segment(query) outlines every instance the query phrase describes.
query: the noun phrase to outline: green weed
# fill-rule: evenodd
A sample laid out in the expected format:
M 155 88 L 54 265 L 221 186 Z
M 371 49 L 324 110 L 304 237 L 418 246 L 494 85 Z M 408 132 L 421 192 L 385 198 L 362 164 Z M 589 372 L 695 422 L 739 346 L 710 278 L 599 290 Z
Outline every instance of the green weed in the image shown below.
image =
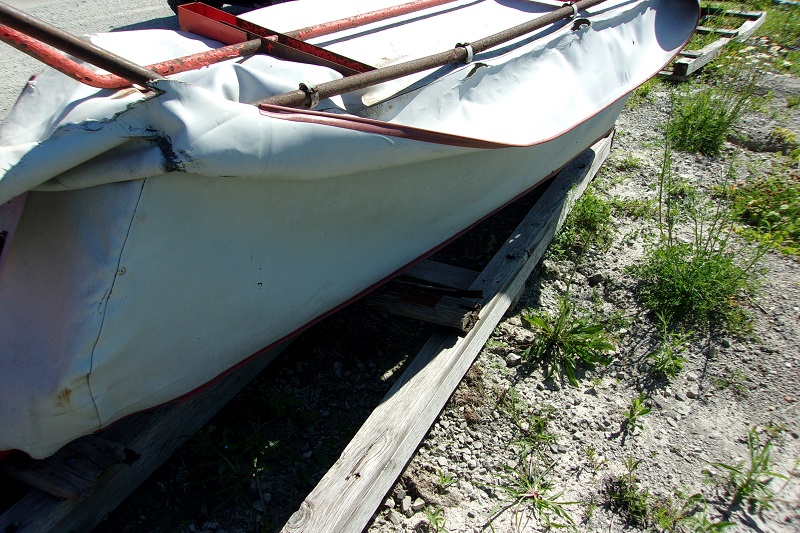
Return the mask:
M 771 454 L 773 444 L 780 436 L 780 429 L 773 427 L 764 428 L 763 434 L 754 426 L 749 431 L 747 436 L 748 452 L 748 459 L 733 465 L 717 462 L 711 464 L 726 471 L 728 475 L 727 484 L 728 493 L 731 497 L 731 506 L 737 506 L 743 503 L 747 503 L 750 512 L 770 509 L 775 492 L 769 485 L 774 478 L 788 479 L 787 476 L 773 471 L 772 458 Z
M 667 125 L 667 134 L 675 149 L 690 152 L 697 152 L 708 155 L 715 155 L 719 153 L 733 125 L 740 117 L 752 96 L 753 84 L 738 84 L 735 91 L 717 87 L 705 88 L 696 93 L 685 92 L 673 97 L 673 107 L 674 117 Z
M 628 524 L 640 526 L 647 525 L 649 513 L 648 499 L 650 491 L 640 487 L 638 477 L 635 473 L 641 462 L 630 457 L 623 462 L 627 473 L 615 478 L 609 479 L 606 485 L 606 493 L 609 499 L 612 511 L 623 516 Z
M 713 382 L 716 387 L 722 390 L 730 388 L 736 397 L 741 398 L 746 398 L 748 394 L 748 389 L 746 385 L 747 375 L 738 369 L 734 369 L 725 377 L 718 377 L 713 379 Z
M 682 355 L 685 352 L 691 333 L 677 333 L 670 331 L 669 324 L 669 320 L 662 314 L 656 314 L 660 327 L 660 334 L 661 338 L 659 346 L 655 351 L 648 355 L 648 359 L 650 363 L 650 372 L 654 377 L 671 379 L 676 377 L 687 361 Z
M 599 456 L 598 452 L 592 445 L 588 445 L 587 447 L 583 449 L 583 452 L 586 457 L 588 465 L 592 472 L 595 477 L 600 469 L 605 465 L 607 461 Z
M 652 411 L 644 404 L 645 398 L 644 392 L 641 394 L 633 399 L 626 413 L 624 422 L 625 426 L 625 431 L 629 433 L 633 433 L 637 430 L 643 429 L 642 418 L 647 415 Z
M 674 193 L 680 180 L 673 175 L 671 168 L 671 147 L 667 139 L 659 183 L 658 220 L 661 238 L 657 244 L 648 249 L 643 262 L 633 266 L 630 271 L 641 280 L 636 294 L 645 306 L 666 319 L 671 326 L 683 323 L 712 327 L 717 326 L 736 332 L 747 329 L 748 317 L 738 301 L 755 290 L 760 273 L 755 266 L 770 247 L 764 244 L 753 249 L 734 250 L 730 242 L 733 226 L 730 214 L 722 203 L 702 200 L 695 195 L 687 195 L 681 202 L 677 201 Z M 692 240 L 679 240 L 675 229 L 681 213 L 685 213 L 693 231 Z
M 546 377 L 550 378 L 554 374 L 565 375 L 573 386 L 579 385 L 575 373 L 579 360 L 591 368 L 598 364 L 607 366 L 611 361 L 605 354 L 615 348 L 604 325 L 592 321 L 587 314 L 578 312 L 571 301 L 568 288 L 565 294 L 559 298 L 557 313 L 553 316 L 545 312 L 527 310 L 522 313 L 523 324 L 536 334 L 534 341 L 522 354 L 524 358 L 540 360 L 546 368 Z
M 555 442 L 556 436 L 548 431 L 550 419 L 552 413 L 546 409 L 541 409 L 535 412 L 528 412 L 529 408 L 521 398 L 514 387 L 510 388 L 502 394 L 496 404 L 499 410 L 511 420 L 517 432 L 517 436 L 512 443 L 521 446 L 522 453 L 526 454 L 532 449 L 538 449 L 540 445 Z
M 634 109 L 640 105 L 646 100 L 648 100 L 653 90 L 662 82 L 656 77 L 649 79 L 649 80 L 635 89 L 632 93 L 626 104 L 629 109 Z
M 649 513 L 653 525 L 657 531 L 676 533 L 709 533 L 723 531 L 735 525 L 734 523 L 726 521 L 716 521 L 711 519 L 708 514 L 708 504 L 703 494 L 696 494 L 687 498 L 677 493 L 676 498 L 663 499 L 656 501 L 651 501 Z
M 624 215 L 634 219 L 649 218 L 655 213 L 654 204 L 652 200 L 639 198 L 622 198 L 616 197 L 611 200 L 612 209 L 617 213 Z
M 436 507 L 426 506 L 424 512 L 429 525 L 429 531 L 436 533 L 447 533 L 446 525 L 446 521 L 443 510 L 437 506 Z
M 605 250 L 612 243 L 611 207 L 610 202 L 596 193 L 590 188 L 577 200 L 564 225 L 556 236 L 551 245 L 552 252 L 557 256 L 562 256 L 569 252 L 580 253 L 592 246 Z
M 234 433 L 225 428 L 221 431 L 206 430 L 195 435 L 192 442 L 193 451 L 200 457 L 208 460 L 199 466 L 210 473 L 199 482 L 209 487 L 213 496 L 219 500 L 218 509 L 231 502 L 245 504 L 250 501 L 249 494 L 251 483 L 255 480 L 258 489 L 258 475 L 270 461 L 274 460 L 278 452 L 279 441 L 264 439 L 265 431 L 260 423 L 253 423 L 247 430 Z
M 437 473 L 436 486 L 437 490 L 441 493 L 445 492 L 449 487 L 453 485 L 457 482 L 456 478 L 441 470 L 438 470 Z
M 744 237 L 761 242 L 770 242 L 777 239 L 777 247 L 785 253 L 800 257 L 800 171 L 784 167 L 772 174 L 732 185 L 727 188 L 725 195 L 730 202 L 732 211 L 738 219 L 745 223 Z
M 556 491 L 552 482 L 547 477 L 555 464 L 543 468 L 538 463 L 538 458 L 533 453 L 525 458 L 517 468 L 505 467 L 504 472 L 498 476 L 502 483 L 494 489 L 503 496 L 502 500 L 490 513 L 489 522 L 490 524 L 507 509 L 513 509 L 514 524 L 518 528 L 526 512 L 547 527 L 574 527 L 575 523 L 567 511 L 565 507 L 581 503 L 576 501 L 565 501 L 561 499 L 564 491 Z

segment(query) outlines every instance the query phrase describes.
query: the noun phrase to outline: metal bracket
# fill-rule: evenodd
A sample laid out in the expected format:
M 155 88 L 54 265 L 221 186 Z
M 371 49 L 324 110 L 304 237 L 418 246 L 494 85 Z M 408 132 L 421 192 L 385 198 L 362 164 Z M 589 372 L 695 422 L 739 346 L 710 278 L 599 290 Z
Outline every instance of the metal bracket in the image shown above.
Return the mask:
M 309 82 L 301 82 L 299 85 L 299 89 L 305 93 L 308 97 L 310 101 L 308 106 L 310 109 L 316 107 L 318 104 L 320 99 L 318 90 L 316 85 Z
M 577 3 L 568 2 L 564 3 L 562 7 L 571 7 L 573 11 L 573 14 L 569 17 L 571 18 L 575 18 L 578 14 L 578 8 L 576 4 Z
M 467 43 L 458 43 L 455 48 L 463 48 L 467 51 L 467 55 L 464 61 L 465 64 L 468 64 L 472 62 L 474 58 L 474 52 L 471 44 Z
M 579 30 L 588 29 L 591 25 L 591 21 L 586 18 L 582 18 L 578 19 L 575 19 L 573 23 L 572 30 L 575 31 Z

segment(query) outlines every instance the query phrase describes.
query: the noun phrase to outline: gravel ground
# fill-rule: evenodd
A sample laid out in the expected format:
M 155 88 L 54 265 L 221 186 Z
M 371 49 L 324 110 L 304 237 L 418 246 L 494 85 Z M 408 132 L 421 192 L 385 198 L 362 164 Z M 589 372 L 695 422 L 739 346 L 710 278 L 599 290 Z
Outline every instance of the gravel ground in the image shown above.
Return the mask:
M 612 505 L 609 490 L 626 472 L 626 461 L 639 461 L 635 471 L 637 486 L 654 500 L 701 493 L 708 499 L 708 520 L 730 519 L 735 530 L 800 531 L 800 494 L 795 467 L 800 454 L 800 391 L 800 262 L 771 252 L 762 260 L 766 273 L 757 295 L 743 304 L 754 320 L 751 336 L 720 334 L 693 337 L 685 353 L 688 363 L 672 382 L 649 380 L 646 359 L 658 341 L 657 323 L 635 300 L 635 281 L 625 268 L 641 259 L 655 229 L 653 221 L 615 213 L 613 242 L 607 251 L 592 249 L 579 264 L 549 256 L 535 271 L 517 308 L 509 312 L 369 525 L 369 532 L 436 531 L 537 531 L 546 529 L 539 515 L 508 505 L 503 488 L 517 464 L 514 442 L 520 431 L 500 405 L 516 390 L 517 405 L 524 414 L 538 414 L 553 438 L 541 447 L 540 465 L 552 465 L 545 475 L 557 500 L 574 503 L 563 507 L 581 531 L 635 531 L 649 527 L 630 523 Z M 357 305 L 312 328 L 98 527 L 98 531 L 271 531 L 283 524 L 338 456 L 351 437 L 434 329 L 414 322 L 394 319 Z M 611 366 L 578 372 L 579 386 L 544 379 L 541 368 L 521 363 L 518 356 L 530 338 L 519 313 L 527 307 L 553 311 L 568 285 L 579 306 L 617 319 L 613 323 L 617 343 Z M 738 168 L 759 172 L 777 163 L 769 133 L 778 125 L 800 136 L 800 110 L 787 108 L 787 96 L 800 94 L 798 78 L 784 75 L 764 75 L 758 86 L 773 97 L 737 127 L 737 144 L 726 144 L 722 158 L 675 153 L 675 170 L 703 190 L 720 182 L 733 155 Z M 595 189 L 610 198 L 653 198 L 661 157 L 661 128 L 670 105 L 667 92 L 662 87 L 621 115 L 612 155 L 596 181 Z M 746 458 L 748 429 L 769 424 L 784 428 L 773 450 L 773 469 L 788 476 L 770 483 L 777 492 L 773 509 L 759 513 L 728 505 L 719 463 L 735 464 Z M 98 5 L 87 2 L 47 4 L 17 0 L 15 4 L 79 33 L 120 27 L 173 27 L 174 21 L 165 4 L 108 4 L 102 9 L 121 13 L 111 22 L 91 25 Z M 490 256 L 526 209 L 524 199 L 441 253 L 439 258 L 472 267 Z M 21 87 L 33 66 L 12 67 L 11 57 L 27 65 L 27 59 L 13 51 L 0 57 L 6 86 Z M 641 392 L 651 413 L 640 417 L 641 427 L 631 432 L 625 423 L 625 412 Z M 0 116 L 4 116 L 15 98 L 6 90 L 0 100 Z M 86 15 L 59 20 L 69 9 Z M 631 157 L 641 161 L 635 169 L 625 168 Z
M 578 503 L 563 506 L 581 531 L 617 531 L 659 529 L 651 523 L 630 523 L 614 506 L 608 489 L 628 473 L 626 461 L 638 461 L 634 474 L 640 491 L 648 491 L 651 501 L 679 501 L 677 495 L 703 494 L 708 502 L 708 521 L 731 521 L 734 531 L 800 531 L 800 496 L 797 480 L 800 364 L 800 265 L 797 260 L 769 252 L 762 262 L 766 272 L 756 296 L 745 305 L 753 320 L 753 333 L 742 337 L 725 334 L 696 335 L 683 355 L 689 362 L 673 381 L 654 381 L 649 377 L 647 355 L 654 350 L 660 335 L 654 320 L 634 299 L 635 281 L 625 268 L 641 260 L 655 224 L 623 215 L 615 217 L 614 242 L 607 251 L 591 251 L 579 265 L 551 257 L 544 259 L 517 308 L 507 316 L 475 363 L 473 379 L 464 381 L 368 530 L 372 532 L 436 530 L 431 524 L 431 510 L 440 512 L 443 528 L 456 531 L 519 531 L 546 530 L 543 520 L 524 504 L 517 508 L 508 499 L 510 472 L 519 471 L 518 442 L 522 433 L 502 405 L 512 389 L 517 393 L 521 412 L 542 416 L 553 439 L 540 446 L 539 471 L 552 464 L 544 479 L 551 481 L 550 495 L 564 491 L 557 500 Z M 580 307 L 608 316 L 621 311 L 614 333 L 619 341 L 610 366 L 584 372 L 577 387 L 545 378 L 541 369 L 521 364 L 517 356 L 532 336 L 519 315 L 525 307 L 553 311 L 571 279 L 570 291 Z M 610 198 L 653 198 L 661 157 L 661 129 L 669 105 L 668 94 L 661 90 L 620 117 L 613 153 L 594 185 Z M 724 469 L 710 463 L 736 464 L 747 459 L 747 430 L 772 424 L 785 428 L 772 454 L 774 471 L 788 476 L 770 483 L 777 492 L 773 509 L 760 513 L 729 504 L 730 496 L 725 492 Z M 728 145 L 720 158 L 675 153 L 675 169 L 701 189 L 721 182 L 733 155 L 739 168 L 763 169 L 776 162 L 776 156 Z M 737 131 L 758 146 L 777 123 L 798 132 L 798 113 L 786 114 L 785 95 L 798 93 L 797 78 L 767 75 L 759 84 L 774 95 L 766 111 L 773 114 L 745 119 Z M 640 392 L 650 413 L 640 418 L 641 428 L 630 432 L 624 415 Z M 430 513 L 401 513 L 404 493 L 423 499 Z M 470 416 L 465 416 L 465 396 L 481 399 Z M 636 171 L 620 170 L 631 155 L 642 162 Z M 698 523 L 684 530 L 703 530 Z

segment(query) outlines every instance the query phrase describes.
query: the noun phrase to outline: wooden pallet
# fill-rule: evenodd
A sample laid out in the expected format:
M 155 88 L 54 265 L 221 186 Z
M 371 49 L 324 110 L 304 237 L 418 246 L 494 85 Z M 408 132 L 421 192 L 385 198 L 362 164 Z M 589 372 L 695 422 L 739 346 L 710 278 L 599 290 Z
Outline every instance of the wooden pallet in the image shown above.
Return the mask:
M 578 157 L 559 174 L 486 268 L 481 273 L 428 260 L 418 264 L 365 303 L 405 316 L 451 328 L 431 338 L 362 427 L 334 465 L 286 525 L 284 531 L 361 531 L 381 502 L 497 324 L 522 291 L 525 282 L 574 203 L 601 166 L 610 151 L 611 134 Z M 0 469 L 36 487 L 0 516 L 0 532 L 90 531 L 105 517 L 286 347 L 281 346 L 246 364 L 209 389 L 185 401 L 132 416 L 106 430 L 102 437 L 88 436 L 70 444 L 53 457 L 43 461 L 19 460 L 5 461 Z
M 707 7 L 702 7 L 702 18 L 717 15 L 724 15 L 741 19 L 743 23 L 737 28 L 730 29 L 724 28 L 713 28 L 701 25 L 696 29 L 697 33 L 713 34 L 720 35 L 718 39 L 699 50 L 683 50 L 679 53 L 680 57 L 664 70 L 659 73 L 660 78 L 676 81 L 685 81 L 693 74 L 716 58 L 732 41 L 744 41 L 751 36 L 766 21 L 766 12 L 761 11 L 747 12 Z

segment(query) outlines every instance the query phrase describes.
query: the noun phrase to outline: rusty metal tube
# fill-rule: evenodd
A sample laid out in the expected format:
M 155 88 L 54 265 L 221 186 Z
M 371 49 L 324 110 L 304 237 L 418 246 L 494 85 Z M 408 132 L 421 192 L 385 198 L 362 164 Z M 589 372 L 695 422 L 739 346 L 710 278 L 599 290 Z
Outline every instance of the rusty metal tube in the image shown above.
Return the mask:
M 306 91 L 297 90 L 270 97 L 254 102 L 255 105 L 298 107 L 310 107 L 312 102 L 374 85 L 449 64 L 466 61 L 469 53 L 464 45 L 452 49 L 425 57 L 319 84 L 315 88 L 316 92 L 313 96 Z M 581 0 L 575 3 L 516 26 L 470 43 L 473 53 L 479 53 L 552 24 L 560 20 L 573 17 L 575 13 L 601 3 L 606 0 Z
M 301 40 L 305 40 L 320 36 L 361 26 L 367 24 L 380 21 L 452 2 L 456 0 L 416 0 L 403 4 L 389 7 L 311 26 L 285 33 L 285 35 Z
M 95 88 L 108 89 L 119 89 L 131 86 L 131 81 L 115 74 L 100 74 L 72 60 L 52 47 L 0 23 L 0 39 L 15 48 L 41 61 L 75 80 Z M 261 47 L 261 39 L 256 39 L 244 42 L 161 62 L 143 67 L 149 71 L 164 76 L 195 69 L 227 59 L 255 54 Z
M 30 16 L 23 12 L 0 1 L 0 23 L 40 41 L 97 66 L 109 72 L 134 83 L 143 86 L 150 80 L 162 78 L 162 76 L 113 53 L 96 46 L 85 40 L 58 29 L 45 22 Z

